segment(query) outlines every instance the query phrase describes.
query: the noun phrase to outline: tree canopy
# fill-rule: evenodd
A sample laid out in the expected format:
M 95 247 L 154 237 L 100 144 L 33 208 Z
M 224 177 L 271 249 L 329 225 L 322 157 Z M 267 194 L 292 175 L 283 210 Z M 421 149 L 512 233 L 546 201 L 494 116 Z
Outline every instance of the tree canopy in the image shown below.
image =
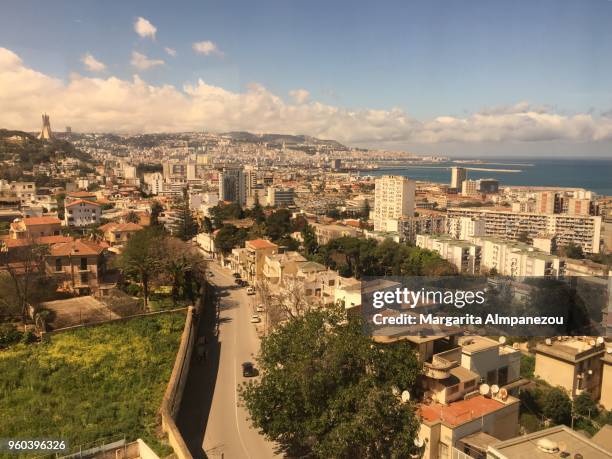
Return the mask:
M 389 344 L 375 344 L 363 331 L 363 323 L 360 317 L 346 317 L 342 308 L 309 310 L 303 315 L 292 319 L 263 339 L 258 364 L 262 377 L 241 387 L 241 396 L 250 414 L 253 424 L 269 438 L 279 443 L 289 456 L 378 458 L 383 457 L 405 457 L 414 451 L 413 441 L 419 428 L 413 403 L 400 403 L 398 391 L 407 390 L 414 394 L 420 366 L 413 350 L 405 341 Z

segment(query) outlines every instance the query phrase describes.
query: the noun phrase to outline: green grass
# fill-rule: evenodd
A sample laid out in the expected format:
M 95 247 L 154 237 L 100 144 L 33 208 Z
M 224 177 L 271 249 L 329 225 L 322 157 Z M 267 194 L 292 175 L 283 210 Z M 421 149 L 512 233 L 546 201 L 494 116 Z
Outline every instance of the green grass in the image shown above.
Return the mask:
M 1 438 L 64 438 L 71 447 L 105 438 L 125 435 L 130 441 L 140 437 L 162 456 L 172 451 L 157 436 L 159 429 L 158 411 L 174 362 L 186 315 L 180 313 L 152 316 L 61 333 L 53 336 L 44 344 L 24 345 L 20 344 L 0 352 L 0 400 Z

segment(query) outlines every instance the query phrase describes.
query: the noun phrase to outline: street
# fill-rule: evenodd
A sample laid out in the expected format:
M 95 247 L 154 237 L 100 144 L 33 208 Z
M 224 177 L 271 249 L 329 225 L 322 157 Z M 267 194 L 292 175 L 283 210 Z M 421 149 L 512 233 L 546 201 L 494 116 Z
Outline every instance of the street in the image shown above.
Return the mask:
M 251 427 L 246 409 L 239 404 L 238 386 L 247 379 L 242 376 L 242 363 L 248 361 L 255 363 L 255 357 L 259 349 L 259 341 L 254 324 L 250 323 L 255 297 L 246 295 L 246 289 L 236 286 L 231 273 L 214 262 L 209 262 L 209 268 L 214 274 L 210 279 L 211 284 L 215 286 L 220 300 L 217 335 L 211 327 L 207 330 L 200 329 L 200 335 L 206 336 L 207 357 L 205 362 L 194 361 L 186 388 L 179 419 L 179 426 L 191 450 L 194 457 L 225 458 L 264 458 L 281 457 L 275 453 L 275 445 L 267 440 Z M 201 322 L 213 322 L 214 317 L 209 316 Z M 203 451 L 196 448 L 198 441 Z

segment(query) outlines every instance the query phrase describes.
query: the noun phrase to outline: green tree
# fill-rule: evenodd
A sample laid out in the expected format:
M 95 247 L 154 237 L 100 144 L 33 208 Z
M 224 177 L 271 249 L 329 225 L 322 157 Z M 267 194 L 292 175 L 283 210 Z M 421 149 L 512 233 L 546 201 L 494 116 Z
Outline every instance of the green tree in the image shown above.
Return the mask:
M 196 281 L 198 285 L 205 276 L 206 263 L 198 249 L 179 239 L 171 237 L 165 239 L 163 251 L 166 255 L 163 259 L 163 269 L 170 278 L 172 283 L 172 298 L 175 303 L 179 300 L 181 286 L 185 295 L 195 304 L 195 297 L 193 293 L 192 281 Z
M 138 215 L 135 211 L 129 211 L 125 218 L 126 223 L 132 223 L 139 224 L 140 220 L 139 216 Z
M 417 434 L 418 424 L 413 403 L 400 403 L 397 389 L 414 392 L 420 368 L 416 356 L 406 341 L 385 345 L 375 344 L 363 331 L 363 323 L 360 317 L 347 317 L 340 308 L 311 310 L 292 319 L 263 339 L 260 354 L 257 360 L 262 377 L 241 387 L 241 397 L 247 408 L 254 426 L 280 445 L 289 457 L 358 457 L 363 458 L 406 457 L 414 452 L 413 440 Z
M 577 244 L 573 243 L 569 243 L 561 248 L 560 253 L 563 256 L 574 259 L 580 259 L 584 258 L 584 254 L 581 246 Z
M 159 201 L 155 200 L 153 200 L 151 204 L 150 217 L 150 222 L 152 226 L 156 226 L 161 224 L 160 223 L 159 218 L 164 209 L 162 205 Z
M 237 228 L 235 225 L 228 224 L 221 227 L 215 237 L 215 247 L 224 255 L 228 255 L 234 247 L 242 246 L 246 238 L 246 230 Z
M 164 233 L 159 226 L 149 226 L 135 233 L 128 241 L 123 251 L 117 260 L 118 265 L 126 275 L 136 278 L 141 284 L 143 288 L 144 309 L 148 310 L 149 294 L 149 288 L 151 280 L 160 272 L 163 266 L 163 261 L 167 254 L 163 251 L 165 237 Z
M 189 205 L 189 199 L 186 187 L 183 191 L 182 197 L 179 201 L 176 207 L 177 215 L 176 214 L 177 219 L 173 226 L 173 235 L 184 241 L 190 240 L 197 234 L 199 229 L 197 221 L 194 218 Z
M 291 224 L 291 211 L 287 209 L 279 209 L 269 215 L 266 221 L 267 235 L 272 241 L 276 241 L 287 235 L 291 232 L 292 225 Z
M 581 393 L 574 401 L 574 409 L 575 413 L 579 415 L 584 416 L 591 418 L 596 418 L 599 414 L 599 410 L 597 404 L 593 399 L 590 394 L 586 393 Z
M 564 424 L 569 425 L 571 421 L 572 404 L 570 398 L 562 388 L 557 387 L 549 390 L 547 394 L 545 394 L 543 402 L 543 414 L 550 419 L 556 424 Z
M 318 248 L 318 244 L 315 231 L 313 227 L 307 221 L 302 230 L 301 234 L 303 241 L 303 245 L 306 256 L 311 256 L 316 253 Z
M 207 216 L 205 216 L 202 223 L 202 230 L 206 233 L 211 234 L 213 231 L 214 230 L 212 220 Z

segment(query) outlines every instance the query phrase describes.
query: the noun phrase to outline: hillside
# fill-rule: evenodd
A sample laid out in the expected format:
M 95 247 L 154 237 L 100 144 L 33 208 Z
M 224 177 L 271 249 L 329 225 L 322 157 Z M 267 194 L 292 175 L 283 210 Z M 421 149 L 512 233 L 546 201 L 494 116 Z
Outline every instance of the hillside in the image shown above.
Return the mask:
M 233 139 L 231 140 L 246 142 L 263 142 L 275 144 L 280 144 L 284 143 L 289 146 L 294 145 L 307 145 L 320 146 L 325 145 L 333 148 L 343 150 L 348 148 L 340 143 L 334 140 L 319 139 L 314 137 L 303 135 L 273 134 L 257 134 L 241 131 L 235 131 L 222 134 L 220 135 Z

